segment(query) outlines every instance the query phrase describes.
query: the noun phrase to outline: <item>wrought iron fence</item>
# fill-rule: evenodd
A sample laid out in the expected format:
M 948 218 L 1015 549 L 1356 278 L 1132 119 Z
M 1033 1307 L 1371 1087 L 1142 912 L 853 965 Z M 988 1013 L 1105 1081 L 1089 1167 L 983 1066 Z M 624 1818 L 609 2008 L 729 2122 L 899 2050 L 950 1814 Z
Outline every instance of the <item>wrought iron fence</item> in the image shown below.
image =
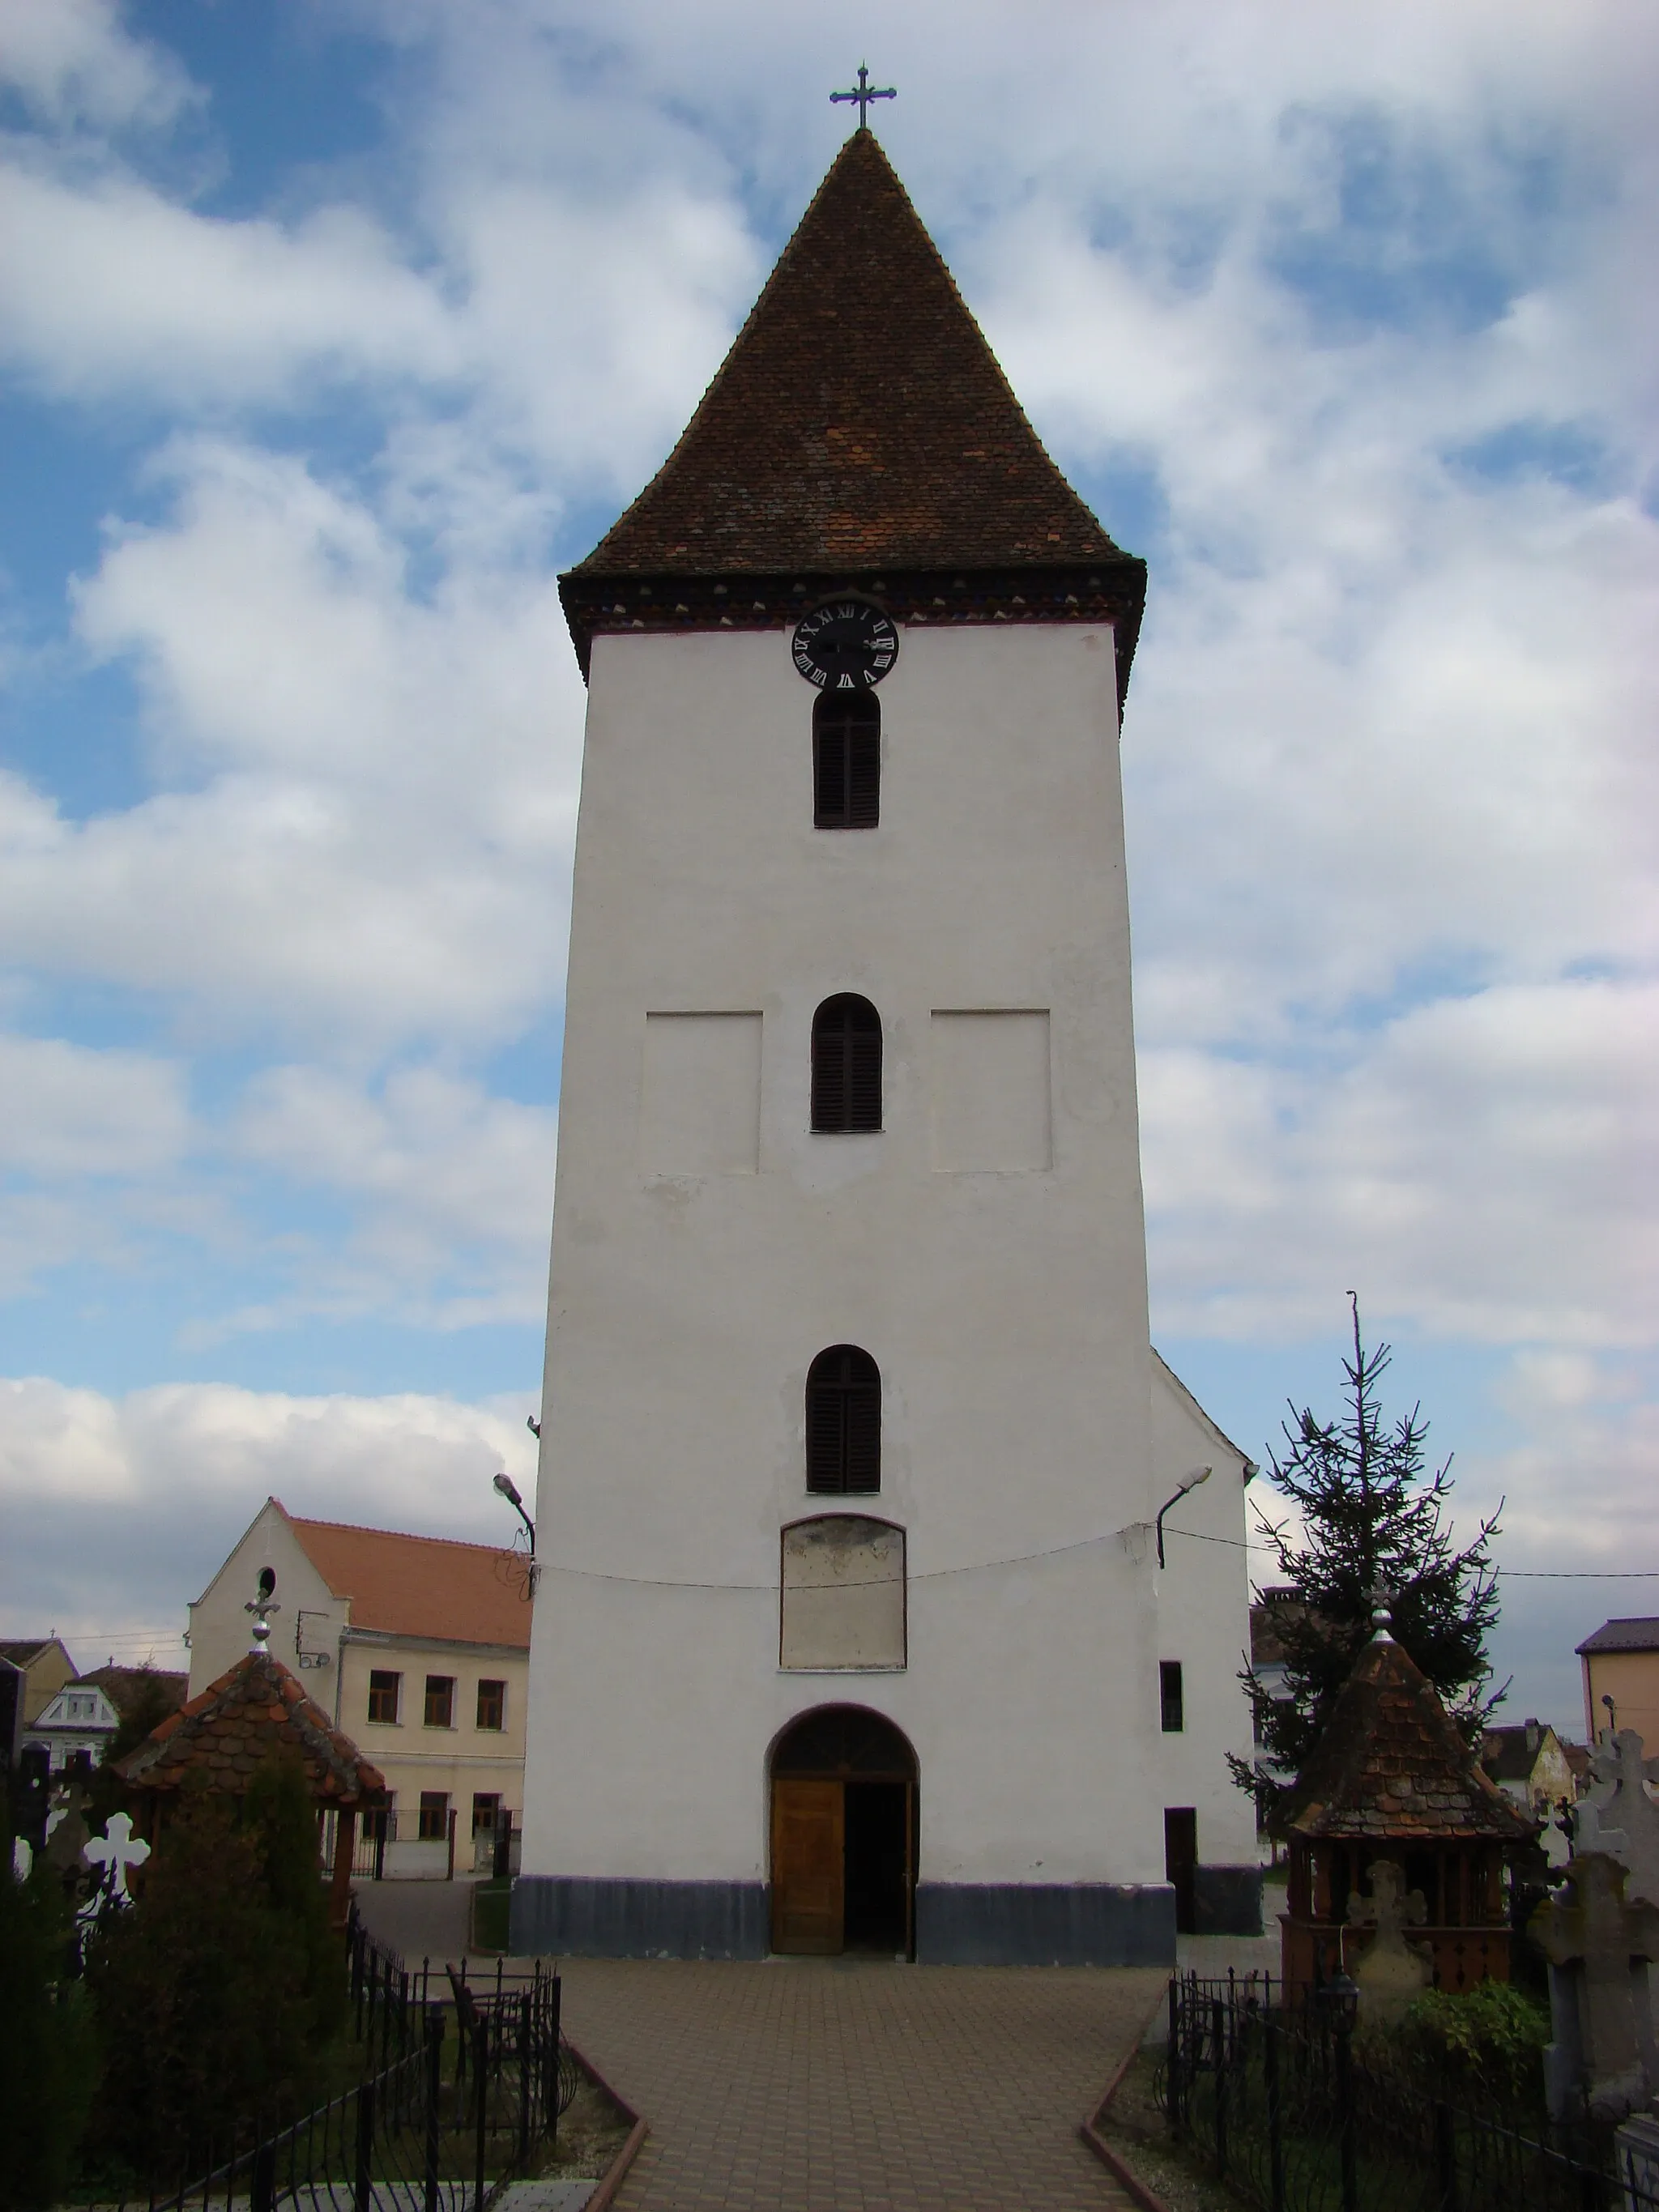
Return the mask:
M 354 1922 L 349 1931 L 353 2013 L 368 2070 L 361 2083 L 286 2127 L 245 2126 L 191 2169 L 198 2178 L 173 2185 L 153 2180 L 139 2193 L 100 2192 L 110 2212 L 281 2212 L 281 2207 L 332 2212 L 483 2212 L 497 2189 L 539 2159 L 580 2087 L 582 2075 L 560 2031 L 561 1980 L 538 1960 L 475 1989 L 460 1971 L 437 1980 L 427 1962 L 412 1971 Z
M 1355 2047 L 1352 2014 L 1322 1990 L 1256 1977 L 1206 1982 L 1190 1975 L 1170 1982 L 1168 2039 L 1158 2089 L 1170 2126 L 1197 2148 L 1221 2177 L 1263 2212 L 1659 2212 L 1659 2191 L 1618 2152 L 1611 2130 L 1564 2130 L 1522 2110 L 1478 2110 L 1441 2096 L 1372 2046 Z

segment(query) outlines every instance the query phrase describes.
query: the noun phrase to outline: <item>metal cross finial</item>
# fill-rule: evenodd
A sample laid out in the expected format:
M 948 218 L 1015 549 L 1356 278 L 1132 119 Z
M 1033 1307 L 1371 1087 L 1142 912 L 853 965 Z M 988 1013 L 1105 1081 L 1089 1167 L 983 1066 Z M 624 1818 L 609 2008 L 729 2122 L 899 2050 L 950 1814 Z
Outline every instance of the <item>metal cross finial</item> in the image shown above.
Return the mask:
M 832 103 L 857 102 L 859 108 L 859 128 L 867 128 L 867 106 L 872 101 L 896 97 L 896 88 L 873 88 L 869 86 L 867 67 L 861 63 L 858 70 L 858 86 L 856 89 L 833 92 L 830 96 Z

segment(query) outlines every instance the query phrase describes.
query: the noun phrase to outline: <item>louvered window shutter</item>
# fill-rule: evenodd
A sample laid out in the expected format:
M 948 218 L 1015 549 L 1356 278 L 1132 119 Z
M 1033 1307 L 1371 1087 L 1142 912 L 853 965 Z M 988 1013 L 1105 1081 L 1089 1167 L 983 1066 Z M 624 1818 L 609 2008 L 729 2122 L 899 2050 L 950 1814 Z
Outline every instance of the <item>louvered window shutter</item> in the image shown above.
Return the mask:
M 808 1373 L 805 1402 L 807 1490 L 814 1493 L 872 1494 L 880 1488 L 880 1375 L 874 1359 L 857 1347 L 842 1345 L 818 1354 Z
M 819 698 L 814 708 L 814 819 L 816 827 L 830 829 L 873 828 L 879 823 L 880 709 L 875 698 L 840 699 L 831 695 Z
M 815 1132 L 842 1133 L 879 1130 L 882 1125 L 882 1035 L 879 1017 L 867 1000 L 849 994 L 825 1001 L 815 1016 L 812 1032 L 811 1127 Z

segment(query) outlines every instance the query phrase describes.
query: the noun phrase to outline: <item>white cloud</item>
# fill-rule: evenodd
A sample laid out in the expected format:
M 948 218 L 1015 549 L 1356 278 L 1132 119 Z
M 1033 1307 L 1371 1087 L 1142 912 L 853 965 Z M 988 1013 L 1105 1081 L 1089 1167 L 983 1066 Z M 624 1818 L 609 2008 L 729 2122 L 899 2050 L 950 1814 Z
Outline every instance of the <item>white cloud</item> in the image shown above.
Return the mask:
M 52 1179 L 125 1174 L 155 1175 L 176 1164 L 188 1143 L 191 1120 L 182 1069 L 176 1064 L 127 1050 L 93 1050 L 59 1041 L 0 1034 L 0 1167 Z
M 42 1379 L 0 1380 L 0 1506 L 8 1527 L 0 1607 L 5 1633 L 23 1634 L 57 1626 L 82 1665 L 96 1664 L 112 1644 L 125 1656 L 149 1631 L 184 1628 L 185 1612 L 269 1494 L 299 1515 L 510 1545 L 516 1522 L 490 1489 L 493 1473 L 505 1467 L 529 1498 L 535 1489 L 535 1444 L 523 1425 L 531 1400 L 471 1404 L 438 1396 L 294 1397 L 214 1385 L 171 1384 L 115 1399 Z M 181 1665 L 176 1645 L 157 1657 Z
M 136 40 L 122 28 L 113 0 L 0 0 L 0 82 L 14 87 L 36 114 L 55 126 L 162 126 L 199 96 L 181 66 L 161 47 Z

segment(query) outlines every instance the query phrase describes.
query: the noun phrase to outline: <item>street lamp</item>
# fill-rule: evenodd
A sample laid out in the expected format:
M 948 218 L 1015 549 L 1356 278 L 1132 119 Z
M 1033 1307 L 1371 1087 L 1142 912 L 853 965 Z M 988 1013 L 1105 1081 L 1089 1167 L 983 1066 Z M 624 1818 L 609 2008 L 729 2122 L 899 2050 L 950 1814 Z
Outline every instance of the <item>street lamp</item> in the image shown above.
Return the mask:
M 1158 1566 L 1162 1571 L 1165 1565 L 1164 1522 L 1165 1515 L 1188 1494 L 1210 1478 L 1213 1469 L 1206 1465 L 1190 1473 L 1157 1514 L 1156 1524 Z
M 520 1493 L 509 1475 L 501 1471 L 494 1478 L 494 1487 L 517 1511 L 528 1533 L 532 1557 L 535 1545 L 535 1526 L 525 1509 Z

